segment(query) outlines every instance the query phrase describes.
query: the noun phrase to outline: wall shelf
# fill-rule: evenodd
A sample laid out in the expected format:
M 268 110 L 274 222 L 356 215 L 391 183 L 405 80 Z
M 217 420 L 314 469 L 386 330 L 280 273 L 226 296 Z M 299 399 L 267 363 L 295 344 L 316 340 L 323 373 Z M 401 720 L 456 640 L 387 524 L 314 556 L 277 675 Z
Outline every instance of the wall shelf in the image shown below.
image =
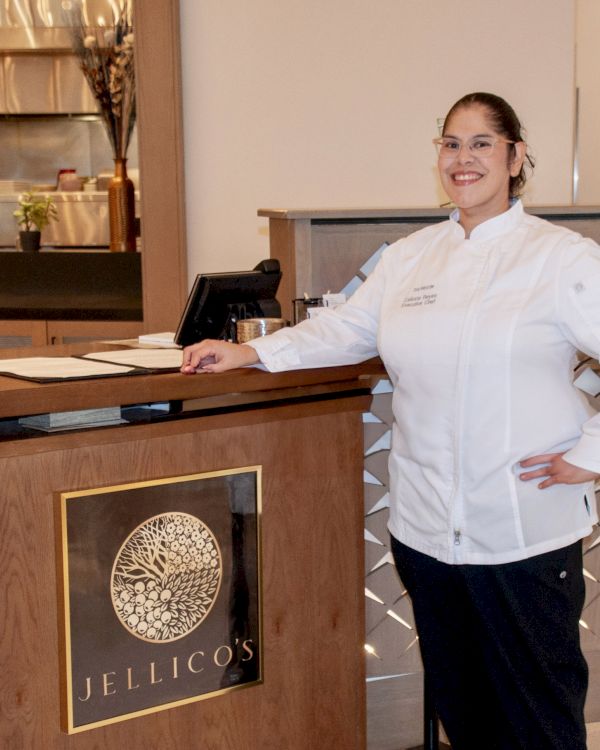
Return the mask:
M 0 120 L 16 122 L 23 121 L 35 121 L 39 122 L 43 121 L 69 120 L 87 122 L 94 122 L 102 120 L 100 113 L 12 113 L 0 112 Z

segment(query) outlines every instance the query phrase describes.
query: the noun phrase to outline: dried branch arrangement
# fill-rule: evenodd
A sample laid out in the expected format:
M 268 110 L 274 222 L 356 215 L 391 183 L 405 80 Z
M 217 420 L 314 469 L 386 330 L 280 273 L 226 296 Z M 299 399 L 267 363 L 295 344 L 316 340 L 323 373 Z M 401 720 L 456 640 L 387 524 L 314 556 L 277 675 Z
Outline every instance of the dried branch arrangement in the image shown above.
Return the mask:
M 95 27 L 86 24 L 80 8 L 71 12 L 73 35 L 73 48 L 92 93 L 100 105 L 100 111 L 112 149 L 114 158 L 126 158 L 129 143 L 136 117 L 134 55 L 134 36 L 130 0 L 124 0 L 120 13 L 111 26 Z

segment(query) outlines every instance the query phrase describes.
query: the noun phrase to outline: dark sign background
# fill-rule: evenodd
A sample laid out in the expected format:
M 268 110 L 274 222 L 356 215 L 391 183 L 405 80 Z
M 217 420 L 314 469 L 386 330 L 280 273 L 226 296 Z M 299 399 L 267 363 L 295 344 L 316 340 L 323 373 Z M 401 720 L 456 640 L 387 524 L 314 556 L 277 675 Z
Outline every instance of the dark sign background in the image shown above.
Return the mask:
M 65 594 L 69 599 L 70 615 L 66 630 L 70 635 L 72 671 L 72 728 L 105 720 L 173 702 L 196 698 L 212 692 L 260 680 L 260 656 L 258 553 L 258 472 L 252 469 L 238 473 L 178 478 L 166 483 L 115 490 L 110 488 L 100 494 L 66 493 L 62 495 L 66 521 L 69 588 Z M 220 547 L 223 569 L 220 590 L 207 616 L 192 632 L 172 642 L 147 642 L 130 633 L 117 617 L 111 599 L 111 577 L 114 561 L 123 543 L 133 531 L 151 517 L 175 511 L 197 517 L 210 528 Z

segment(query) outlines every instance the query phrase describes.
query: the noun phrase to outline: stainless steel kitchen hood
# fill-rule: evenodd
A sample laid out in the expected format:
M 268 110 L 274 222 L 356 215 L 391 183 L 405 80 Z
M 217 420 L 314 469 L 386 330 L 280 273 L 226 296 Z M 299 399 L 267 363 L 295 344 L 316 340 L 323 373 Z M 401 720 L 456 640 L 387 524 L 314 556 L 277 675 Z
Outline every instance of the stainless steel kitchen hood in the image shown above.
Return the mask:
M 122 0 L 21 0 L 1 0 L 0 5 L 0 115 L 17 116 L 75 114 L 97 114 L 98 106 L 88 87 L 72 49 L 71 29 L 68 25 L 70 11 L 77 10 L 88 27 L 99 27 L 111 24 L 120 11 Z
M 38 53 L 65 52 L 70 53 L 72 49 L 71 33 L 69 28 L 60 28 L 8 27 L 0 25 L 0 52 L 5 53 Z
M 71 12 L 81 13 L 81 18 L 87 27 L 110 25 L 119 14 L 124 0 L 1 0 L 0 5 L 0 50 L 20 52 L 42 50 L 50 51 L 71 50 L 71 44 L 69 28 L 71 21 Z
M 70 114 L 97 113 L 98 105 L 89 88 L 75 56 L 70 54 L 51 54 L 43 53 L 22 55 L 18 53 L 0 55 L 0 113 L 8 115 Z

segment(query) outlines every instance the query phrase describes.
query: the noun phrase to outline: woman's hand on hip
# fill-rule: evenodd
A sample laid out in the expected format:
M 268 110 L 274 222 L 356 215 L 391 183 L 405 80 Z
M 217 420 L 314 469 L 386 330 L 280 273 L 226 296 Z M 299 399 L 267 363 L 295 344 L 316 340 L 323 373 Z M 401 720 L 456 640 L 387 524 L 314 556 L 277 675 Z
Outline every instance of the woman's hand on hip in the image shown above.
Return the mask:
M 583 484 L 598 479 L 600 475 L 569 463 L 563 458 L 565 452 L 538 455 L 527 458 L 519 463 L 520 467 L 527 468 L 536 466 L 540 468 L 520 474 L 519 479 L 526 481 L 543 477 L 546 478 L 537 486 L 542 489 L 558 484 Z
M 258 363 L 260 361 L 256 350 L 244 344 L 235 344 L 225 341 L 208 339 L 184 348 L 181 372 L 185 374 L 208 372 L 218 373 Z

